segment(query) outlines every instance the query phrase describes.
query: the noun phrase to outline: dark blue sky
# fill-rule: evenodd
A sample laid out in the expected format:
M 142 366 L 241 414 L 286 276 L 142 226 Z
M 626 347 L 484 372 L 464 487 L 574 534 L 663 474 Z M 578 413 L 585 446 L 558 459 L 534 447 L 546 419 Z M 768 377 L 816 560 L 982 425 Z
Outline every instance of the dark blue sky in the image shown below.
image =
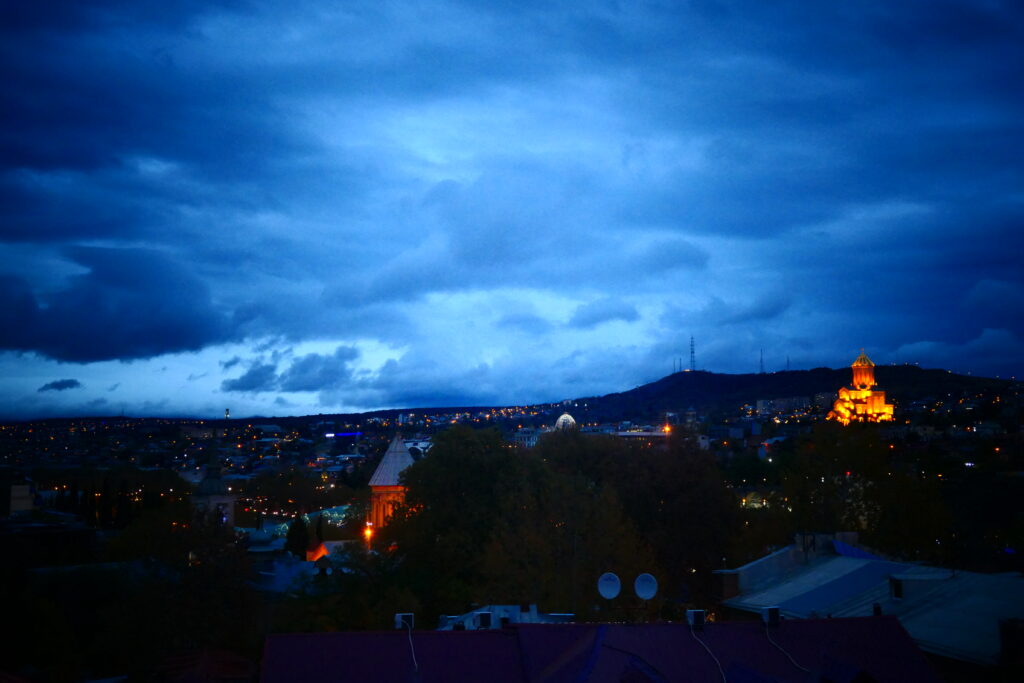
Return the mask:
M 847 365 L 864 345 L 877 363 L 908 362 L 988 375 L 1021 375 L 1024 345 L 1024 8 L 1017 2 L 628 2 L 588 3 L 516 2 L 160 2 L 124 1 L 6 3 L 0 11 L 0 394 L 4 417 L 80 414 L 294 414 L 415 405 L 523 403 L 622 390 L 667 374 L 695 335 L 699 367 L 724 372 L 756 372 L 761 347 L 768 369 Z

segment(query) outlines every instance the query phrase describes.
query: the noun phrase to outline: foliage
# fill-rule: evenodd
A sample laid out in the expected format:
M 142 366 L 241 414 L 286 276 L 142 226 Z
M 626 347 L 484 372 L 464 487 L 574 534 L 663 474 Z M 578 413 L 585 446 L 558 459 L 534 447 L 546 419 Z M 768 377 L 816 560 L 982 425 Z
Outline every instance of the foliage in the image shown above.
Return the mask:
M 307 548 L 309 547 L 310 541 L 309 531 L 305 522 L 300 515 L 292 521 L 289 526 L 286 538 L 285 549 L 300 559 L 305 560 Z
M 330 559 L 332 571 L 330 575 L 316 577 L 309 581 L 300 595 L 281 602 L 275 609 L 271 630 L 278 632 L 314 632 L 364 628 L 380 629 L 391 628 L 393 615 L 397 612 L 413 612 L 421 617 L 421 605 L 411 590 L 404 585 L 398 570 L 399 557 L 392 553 L 369 552 L 363 544 L 351 544 L 334 552 Z
M 784 501 L 792 510 L 791 531 L 833 532 L 837 530 L 858 531 L 864 544 L 901 559 L 944 563 L 953 559 L 950 541 L 951 510 L 944 501 L 938 478 L 927 476 L 917 463 L 899 458 L 894 446 L 883 442 L 880 429 L 875 425 L 854 424 L 844 428 L 834 423 L 824 423 L 815 426 L 811 434 L 799 440 L 793 453 L 781 458 Z
M 193 520 L 188 506 L 171 505 L 142 514 L 106 548 L 110 562 L 36 571 L 13 584 L 6 582 L 0 597 L 5 607 L 24 618 L 15 638 L 0 655 L 6 670 L 32 673 L 32 679 L 66 681 L 128 674 L 132 679 L 147 680 L 168 656 L 210 648 L 227 649 L 255 658 L 263 635 L 260 604 L 248 582 L 251 572 L 245 552 L 237 545 L 230 529 Z
M 576 471 L 595 485 L 604 485 L 613 490 L 638 539 L 653 552 L 652 566 L 661 572 L 662 595 L 675 603 L 705 602 L 711 599 L 710 570 L 719 567 L 737 527 L 735 497 L 722 480 L 712 456 L 677 438 L 670 438 L 667 449 L 648 448 L 611 437 L 570 432 L 550 434 L 538 444 L 537 453 L 566 476 Z
M 406 503 L 379 536 L 378 549 L 400 558 L 394 569 L 400 584 L 409 588 L 423 607 L 425 618 L 464 611 L 475 603 L 535 602 L 549 611 L 572 611 L 582 618 L 597 617 L 606 606 L 596 599 L 595 581 L 602 572 L 616 571 L 628 581 L 645 570 L 657 574 L 663 587 L 655 608 L 672 611 L 678 603 L 709 599 L 709 571 L 721 561 L 736 523 L 734 498 L 723 483 L 710 456 L 676 441 L 668 451 L 638 447 L 616 439 L 571 431 L 548 434 L 532 452 L 509 448 L 493 430 L 473 431 L 462 426 L 437 436 L 431 454 L 407 470 L 403 478 L 408 488 Z

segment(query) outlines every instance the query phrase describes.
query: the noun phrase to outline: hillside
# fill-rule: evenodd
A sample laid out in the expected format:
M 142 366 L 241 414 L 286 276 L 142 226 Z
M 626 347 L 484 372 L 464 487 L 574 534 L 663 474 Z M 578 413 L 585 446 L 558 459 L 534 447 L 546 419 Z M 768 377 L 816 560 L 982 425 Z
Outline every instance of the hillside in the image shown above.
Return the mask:
M 702 411 L 735 409 L 745 403 L 753 403 L 758 400 L 833 393 L 851 381 L 851 369 L 816 368 L 811 370 L 784 371 L 761 374 L 723 374 L 701 371 L 676 373 L 628 391 L 597 397 L 580 398 L 577 402 L 588 406 L 588 419 L 607 420 L 655 418 L 665 411 L 684 411 L 691 406 Z M 960 375 L 937 369 L 923 369 L 916 366 L 876 366 L 877 387 L 887 392 L 887 398 L 899 405 L 930 397 L 939 397 L 1006 387 L 1014 383 L 1007 380 Z

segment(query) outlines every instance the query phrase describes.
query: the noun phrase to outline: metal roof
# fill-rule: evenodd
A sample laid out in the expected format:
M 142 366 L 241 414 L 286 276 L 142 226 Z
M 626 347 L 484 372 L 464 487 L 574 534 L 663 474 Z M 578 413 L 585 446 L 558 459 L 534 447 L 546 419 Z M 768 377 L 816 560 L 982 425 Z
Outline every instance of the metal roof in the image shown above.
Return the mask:
M 369 486 L 395 486 L 400 485 L 399 476 L 402 471 L 413 464 L 413 460 L 401 437 L 396 435 L 389 446 L 369 482 Z
M 999 621 L 1012 618 L 1024 618 L 1024 578 L 1014 574 L 985 574 L 875 559 L 837 555 L 825 555 L 812 560 L 796 571 L 781 571 L 772 579 L 759 581 L 757 586 L 723 602 L 729 607 L 758 612 L 764 607 L 777 606 L 784 615 L 797 618 L 870 616 L 876 602 L 884 614 L 896 616 L 921 648 L 932 653 L 985 665 L 997 664 L 1000 653 Z M 901 581 L 903 598 L 893 597 L 890 579 Z

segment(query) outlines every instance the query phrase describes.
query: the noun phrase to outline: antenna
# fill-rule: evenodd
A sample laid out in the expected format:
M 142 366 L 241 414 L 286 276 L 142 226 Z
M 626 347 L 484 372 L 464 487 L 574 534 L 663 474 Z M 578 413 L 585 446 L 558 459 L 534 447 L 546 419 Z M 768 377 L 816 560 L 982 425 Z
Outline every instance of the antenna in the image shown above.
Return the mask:
M 789 371 L 790 369 L 790 358 L 787 354 L 786 361 L 786 370 Z
M 638 598 L 646 601 L 654 597 L 657 592 L 658 586 L 657 581 L 654 576 L 648 573 L 643 573 L 636 577 L 634 584 L 634 590 Z
M 695 371 L 695 343 L 694 338 L 691 334 L 690 341 L 690 370 L 691 372 Z
M 597 585 L 599 594 L 604 598 L 609 600 L 613 599 L 619 595 L 621 588 L 621 583 L 617 575 L 611 572 L 606 572 L 599 577 Z
M 761 348 L 760 353 L 760 366 L 759 371 L 760 375 L 765 373 L 764 365 L 763 348 Z

